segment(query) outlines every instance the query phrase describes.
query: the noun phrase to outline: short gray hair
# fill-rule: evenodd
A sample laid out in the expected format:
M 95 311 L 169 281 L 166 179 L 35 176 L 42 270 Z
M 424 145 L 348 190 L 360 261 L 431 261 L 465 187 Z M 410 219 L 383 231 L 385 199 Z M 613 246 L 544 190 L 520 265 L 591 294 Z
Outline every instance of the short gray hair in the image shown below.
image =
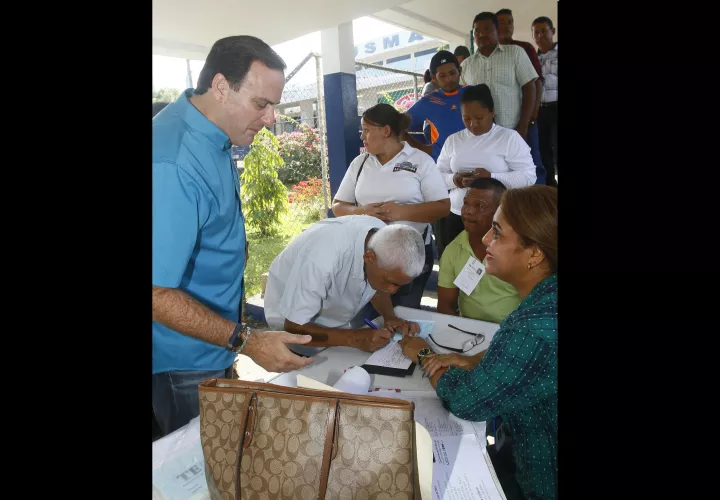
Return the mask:
M 421 235 L 417 230 L 407 225 L 398 224 L 383 227 L 373 234 L 368 243 L 368 249 L 373 251 L 376 255 L 378 264 L 382 269 L 393 269 L 400 268 L 405 275 L 414 279 L 421 274 L 425 261 L 425 246 Z

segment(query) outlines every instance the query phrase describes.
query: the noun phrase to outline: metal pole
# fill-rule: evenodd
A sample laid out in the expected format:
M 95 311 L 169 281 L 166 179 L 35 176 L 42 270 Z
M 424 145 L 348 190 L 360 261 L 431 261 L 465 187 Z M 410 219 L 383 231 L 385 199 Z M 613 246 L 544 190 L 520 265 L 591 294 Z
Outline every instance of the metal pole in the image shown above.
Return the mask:
M 324 203 L 325 214 L 327 215 L 329 208 L 328 191 L 327 193 L 328 176 L 327 157 L 325 145 L 326 135 L 326 130 L 323 91 L 323 76 L 321 66 L 321 56 L 318 54 L 313 54 L 316 64 L 317 98 L 317 103 L 316 107 L 318 116 L 318 122 L 320 133 L 321 165 L 322 179 L 322 188 Z
M 306 56 L 303 59 L 287 76 L 285 80 L 286 83 L 290 81 L 300 70 L 310 58 L 315 56 L 315 54 L 311 52 Z
M 377 65 L 355 61 L 356 66 L 367 68 L 373 68 L 385 72 L 415 76 L 422 77 L 424 74 L 420 73 L 392 68 Z
M 190 61 L 189 59 L 186 59 L 186 66 L 187 70 L 186 81 L 186 88 L 192 88 L 193 86 L 192 74 L 191 70 Z
M 414 89 L 415 93 L 414 98 L 415 102 L 417 102 L 419 98 L 418 95 L 418 77 L 416 76 L 413 77 L 414 81 Z

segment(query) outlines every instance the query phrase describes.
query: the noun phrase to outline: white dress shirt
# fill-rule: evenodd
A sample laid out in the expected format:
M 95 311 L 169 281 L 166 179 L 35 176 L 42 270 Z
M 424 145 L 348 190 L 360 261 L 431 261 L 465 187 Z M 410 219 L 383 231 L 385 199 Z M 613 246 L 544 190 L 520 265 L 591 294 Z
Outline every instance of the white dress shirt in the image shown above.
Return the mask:
M 362 153 L 352 161 L 335 196 L 335 200 L 362 205 L 380 202 L 395 202 L 399 204 L 416 204 L 448 199 L 448 192 L 437 166 L 430 155 L 403 142 L 403 148 L 393 159 L 382 165 L 374 154 L 369 154 L 358 179 L 358 171 L 366 155 Z M 431 243 L 431 233 L 428 223 L 404 221 L 391 222 L 412 226 L 421 234 L 428 228 L 425 244 Z
M 520 118 L 523 98 L 522 87 L 529 82 L 539 77 L 525 51 L 521 46 L 499 44 L 490 56 L 483 56 L 479 50 L 462 62 L 461 67 L 461 83 L 470 85 L 487 84 L 490 89 L 495 105 L 495 120 L 497 124 L 510 128 L 514 128 L 518 125 Z
M 542 53 L 538 50 L 538 57 L 542 67 L 544 81 L 543 86 L 543 91 L 541 101 L 544 104 L 558 101 L 558 43 L 556 42 L 551 50 L 546 53 Z
M 533 162 L 529 146 L 515 130 L 493 124 L 490 131 L 479 136 L 473 135 L 469 130 L 465 129 L 449 136 L 444 144 L 438 159 L 438 168 L 444 179 L 446 187 L 450 190 L 451 212 L 457 215 L 461 214 L 466 188 L 457 188 L 453 182 L 453 175 L 458 172 L 469 172 L 481 167 L 491 173 L 491 177 L 501 181 L 508 189 L 533 185 L 536 180 L 536 168 Z
M 334 328 L 347 327 L 348 322 L 371 300 L 375 292 L 365 279 L 363 258 L 366 236 L 371 229 L 384 227 L 385 223 L 374 217 L 363 215 L 326 219 L 315 223 L 299 235 L 278 255 L 270 266 L 264 300 L 264 310 L 267 323 L 272 329 L 283 330 L 285 319 L 300 325 L 312 322 L 321 326 Z

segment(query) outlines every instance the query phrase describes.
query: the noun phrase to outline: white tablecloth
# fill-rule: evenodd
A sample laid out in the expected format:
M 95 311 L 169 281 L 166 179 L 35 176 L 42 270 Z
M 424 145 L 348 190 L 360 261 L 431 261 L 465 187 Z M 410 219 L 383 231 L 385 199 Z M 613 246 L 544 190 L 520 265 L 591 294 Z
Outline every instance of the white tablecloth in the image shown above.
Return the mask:
M 473 337 L 448 327 L 448 323 L 469 332 L 485 334 L 485 341 L 466 354 L 473 355 L 486 349 L 500 325 L 493 323 L 398 306 L 394 309 L 398 317 L 409 320 L 427 320 L 436 321 L 431 335 L 440 343 L 453 347 L 461 348 L 463 343 Z M 300 370 L 281 374 L 267 381 L 270 383 L 290 387 L 297 387 L 297 374 L 299 373 L 328 385 L 333 386 L 350 366 L 360 366 L 370 357 L 370 353 L 347 347 L 332 347 L 324 350 L 314 356 L 311 364 Z M 433 390 L 428 378 L 422 378 L 422 371 L 416 367 L 411 377 L 402 377 L 371 374 L 371 388 L 409 390 L 414 391 Z M 451 352 L 429 342 L 434 351 L 444 353 Z

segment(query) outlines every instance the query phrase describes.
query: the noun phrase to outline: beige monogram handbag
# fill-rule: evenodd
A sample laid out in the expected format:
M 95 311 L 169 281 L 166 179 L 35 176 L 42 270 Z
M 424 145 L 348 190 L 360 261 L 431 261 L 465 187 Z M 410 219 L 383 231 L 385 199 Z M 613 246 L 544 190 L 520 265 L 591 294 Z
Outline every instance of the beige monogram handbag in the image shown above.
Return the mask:
M 200 383 L 200 430 L 208 488 L 212 499 L 289 500 L 343 499 L 374 500 L 412 500 L 419 497 L 418 477 L 415 456 L 415 437 L 414 404 L 408 401 L 327 391 L 291 388 L 270 384 L 221 379 L 211 379 Z

